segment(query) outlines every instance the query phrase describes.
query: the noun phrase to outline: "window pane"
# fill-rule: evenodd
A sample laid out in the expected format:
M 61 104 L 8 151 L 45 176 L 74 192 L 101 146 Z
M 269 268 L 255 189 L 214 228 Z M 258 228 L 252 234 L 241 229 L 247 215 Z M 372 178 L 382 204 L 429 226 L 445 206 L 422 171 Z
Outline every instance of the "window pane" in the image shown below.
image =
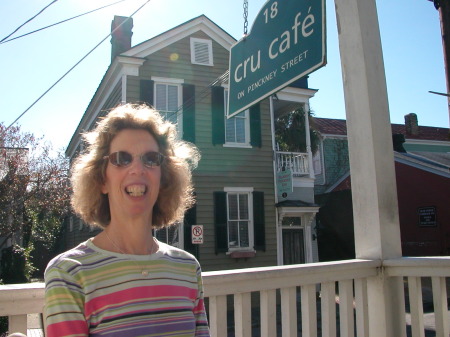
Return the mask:
M 248 194 L 239 194 L 239 219 L 241 220 L 245 220 L 249 219 L 248 212 Z
M 168 85 L 168 96 L 167 101 L 168 99 L 167 106 L 167 110 L 170 111 L 177 111 L 178 109 L 178 86 Z
M 239 215 L 238 214 L 238 202 L 237 195 L 235 194 L 229 194 L 228 197 L 228 204 L 229 212 L 228 219 L 231 220 L 237 220 Z
M 249 238 L 248 225 L 248 221 L 240 221 L 239 224 L 239 231 L 240 247 L 248 247 L 249 245 Z
M 245 141 L 245 119 L 240 118 L 236 118 L 236 142 L 240 143 L 244 143 Z
M 236 221 L 230 221 L 228 222 L 229 236 L 229 246 L 230 248 L 234 248 L 239 247 L 239 237 L 238 222 Z
M 226 119 L 226 142 L 235 142 L 236 138 L 235 129 L 235 118 L 233 117 L 234 118 Z
M 155 89 L 155 106 L 156 110 L 167 111 L 166 92 L 166 85 L 158 84 L 156 84 Z

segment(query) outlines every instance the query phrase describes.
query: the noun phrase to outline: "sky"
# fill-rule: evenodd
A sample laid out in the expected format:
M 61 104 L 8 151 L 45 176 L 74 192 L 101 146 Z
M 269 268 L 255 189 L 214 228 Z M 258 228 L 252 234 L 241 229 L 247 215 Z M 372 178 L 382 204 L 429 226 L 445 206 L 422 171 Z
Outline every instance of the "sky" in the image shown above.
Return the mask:
M 421 126 L 449 127 L 449 112 L 447 98 L 428 91 L 447 93 L 439 15 L 432 2 L 425 0 L 376 0 L 385 67 L 391 123 L 403 124 L 405 114 L 416 113 Z M 113 15 L 129 16 L 148 0 L 126 0 L 104 9 L 0 45 L 0 121 L 8 126 L 27 109 L 47 90 L 109 34 Z M 58 149 L 66 148 L 110 63 L 111 46 L 109 37 L 18 120 L 22 130 L 41 136 Z M 244 28 L 243 0 L 152 0 L 133 16 L 134 23 L 132 45 L 136 45 L 202 14 L 209 18 L 237 40 L 242 37 Z M 309 102 L 315 117 L 346 119 L 334 1 L 326 0 L 327 50 L 327 65 L 309 75 L 309 87 L 318 91 Z M 120 0 L 58 0 L 11 37 L 15 37 L 115 2 Z M 52 2 L 52 0 L 0 0 L 0 41 Z M 253 22 L 266 0 L 248 0 L 248 25 L 250 34 Z

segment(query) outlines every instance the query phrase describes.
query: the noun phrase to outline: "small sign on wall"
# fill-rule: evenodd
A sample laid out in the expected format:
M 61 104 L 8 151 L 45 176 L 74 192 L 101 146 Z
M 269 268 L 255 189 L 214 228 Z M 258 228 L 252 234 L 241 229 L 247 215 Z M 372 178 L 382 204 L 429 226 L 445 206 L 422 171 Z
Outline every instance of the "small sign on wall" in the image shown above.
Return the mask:
M 192 244 L 203 244 L 203 225 L 194 225 L 196 226 L 192 226 Z
M 419 224 L 419 226 L 424 227 L 433 227 L 437 226 L 436 215 L 436 207 L 432 206 L 428 207 L 424 207 L 418 208 Z

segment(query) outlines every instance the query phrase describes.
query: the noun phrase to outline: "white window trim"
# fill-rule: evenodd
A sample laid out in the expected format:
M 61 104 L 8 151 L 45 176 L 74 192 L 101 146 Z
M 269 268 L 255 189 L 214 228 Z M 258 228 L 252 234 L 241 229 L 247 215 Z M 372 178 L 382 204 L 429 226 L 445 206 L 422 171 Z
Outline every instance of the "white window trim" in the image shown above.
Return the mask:
M 228 89 L 228 85 L 223 85 L 224 89 L 224 113 L 225 133 L 225 142 L 222 147 L 244 148 L 252 148 L 251 144 L 250 143 L 250 120 L 249 109 L 248 109 L 244 111 L 245 115 L 245 143 L 229 142 L 226 139 L 226 134 L 227 128 L 226 123 L 228 111 L 228 99 L 225 99 L 227 96 Z
M 254 187 L 224 187 L 224 192 L 227 192 L 226 202 L 227 222 L 227 242 L 229 246 L 228 214 L 229 212 L 228 198 L 228 194 L 242 194 L 247 193 L 248 195 L 249 228 L 248 227 L 249 243 L 249 247 L 235 247 L 237 248 L 228 247 L 227 255 L 233 252 L 255 252 L 254 247 L 254 230 L 253 207 L 253 195 Z
M 213 55 L 212 40 L 196 38 L 192 37 L 190 38 L 191 58 L 191 63 L 193 64 L 207 66 L 214 66 L 213 61 Z M 196 62 L 195 57 L 195 51 L 194 44 L 197 42 L 203 43 L 207 44 L 208 50 L 208 59 L 209 63 L 208 64 Z
M 154 82 L 154 88 L 153 99 L 156 103 L 156 84 L 168 85 L 172 85 L 177 86 L 178 103 L 177 101 L 178 107 L 182 107 L 183 102 L 182 87 L 183 82 L 184 84 L 184 79 L 170 78 L 152 76 L 151 78 Z M 177 113 L 177 130 L 178 136 L 181 140 L 183 132 L 183 109 L 181 108 Z

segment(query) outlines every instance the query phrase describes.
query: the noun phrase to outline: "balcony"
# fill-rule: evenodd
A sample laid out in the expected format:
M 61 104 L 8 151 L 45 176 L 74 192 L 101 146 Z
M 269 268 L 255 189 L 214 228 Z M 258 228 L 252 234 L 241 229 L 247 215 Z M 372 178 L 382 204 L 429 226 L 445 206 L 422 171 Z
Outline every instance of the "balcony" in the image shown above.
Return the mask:
M 294 177 L 306 176 L 310 174 L 310 169 L 308 155 L 307 153 L 289 152 L 284 152 L 276 151 L 276 157 L 277 173 L 285 169 L 290 169 Z
M 385 323 L 395 325 L 393 330 L 398 332 L 394 337 L 411 336 L 424 336 L 431 316 L 436 336 L 449 336 L 448 287 L 450 283 L 450 257 L 437 258 L 405 258 L 389 259 L 382 262 L 374 260 L 354 260 L 286 266 L 243 269 L 203 273 L 205 295 L 207 299 L 211 336 L 265 336 L 269 337 L 282 336 L 334 337 L 339 335 L 343 337 L 384 336 L 380 333 L 379 320 L 381 316 L 391 318 Z M 27 314 L 42 313 L 44 301 L 44 285 L 40 283 L 28 284 L 6 285 L 0 286 L 0 316 L 9 316 L 10 331 L 27 332 Z M 400 284 L 393 296 L 398 300 L 398 306 L 380 309 L 379 288 L 389 283 Z M 433 304 L 433 310 L 430 314 L 424 313 L 424 304 Z M 36 331 L 28 330 L 28 337 Z

